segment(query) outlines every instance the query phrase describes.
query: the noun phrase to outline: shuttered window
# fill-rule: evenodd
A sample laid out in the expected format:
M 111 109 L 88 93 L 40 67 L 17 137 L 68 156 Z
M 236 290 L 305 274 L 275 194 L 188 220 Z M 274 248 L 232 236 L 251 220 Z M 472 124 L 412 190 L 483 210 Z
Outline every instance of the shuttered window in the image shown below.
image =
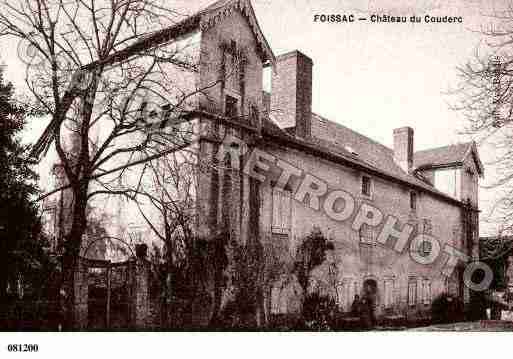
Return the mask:
M 371 178 L 367 176 L 362 176 L 362 183 L 361 181 L 362 186 L 361 191 L 362 195 L 367 196 L 365 197 L 370 197 L 372 193 L 371 192 Z
M 417 301 L 417 282 L 415 278 L 411 278 L 408 283 L 408 305 L 413 306 L 415 306 Z
M 273 196 L 272 203 L 273 207 L 272 214 L 273 217 L 272 222 L 272 233 L 281 233 L 286 234 L 290 233 L 291 223 L 291 195 L 290 191 L 285 191 L 274 188 L 273 191 Z
M 385 308 L 392 308 L 394 301 L 393 292 L 394 294 L 394 280 L 392 279 L 386 279 L 384 282 L 384 300 Z
M 422 301 L 424 305 L 429 305 L 431 302 L 431 283 L 428 279 L 424 279 L 422 282 Z
M 375 236 L 374 229 L 366 224 L 363 224 L 360 228 L 359 232 L 360 242 L 362 244 L 368 244 L 370 245 L 375 244 Z
M 410 208 L 413 212 L 414 211 L 417 209 L 417 196 L 416 192 L 412 192 L 414 191 L 410 192 Z
M 354 300 L 355 295 L 358 294 L 358 284 L 354 279 L 348 278 L 343 280 L 341 291 L 341 295 L 340 302 L 341 302 L 343 306 L 343 310 L 347 312 L 351 311 L 351 307 Z

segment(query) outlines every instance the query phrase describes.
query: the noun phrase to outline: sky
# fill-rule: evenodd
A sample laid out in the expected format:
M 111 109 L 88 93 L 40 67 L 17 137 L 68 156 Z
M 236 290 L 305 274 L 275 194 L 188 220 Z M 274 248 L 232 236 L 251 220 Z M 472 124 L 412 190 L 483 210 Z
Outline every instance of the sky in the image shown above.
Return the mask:
M 465 123 L 461 115 L 451 110 L 448 105 L 456 100 L 446 93 L 458 83 L 456 67 L 471 59 L 483 39 L 479 30 L 493 21 L 488 15 L 503 5 L 503 1 L 481 0 L 438 1 L 434 0 L 405 1 L 341 0 L 252 0 L 255 11 L 263 32 L 276 55 L 297 49 L 313 59 L 313 111 L 331 120 L 342 124 L 388 146 L 392 146 L 392 130 L 402 126 L 412 126 L 415 132 L 415 151 L 469 140 L 458 133 L 464 129 Z M 354 14 L 358 17 L 373 14 L 399 16 L 462 16 L 462 24 L 419 23 L 415 24 L 371 23 L 367 20 L 348 23 L 326 23 L 314 22 L 315 14 Z M 6 78 L 23 91 L 24 68 L 16 56 L 16 43 L 1 39 L 0 61 L 7 65 Z M 213 2 L 212 0 L 174 0 L 166 3 L 191 13 Z M 484 217 L 498 193 L 488 190 L 480 190 L 480 197 Z M 35 139 L 45 125 L 40 123 L 31 126 L 26 135 L 27 142 Z M 484 163 L 493 160 L 493 152 L 484 147 L 479 150 Z M 487 172 L 483 184 L 493 178 L 493 169 L 486 167 Z M 493 233 L 494 227 L 482 226 L 482 234 Z

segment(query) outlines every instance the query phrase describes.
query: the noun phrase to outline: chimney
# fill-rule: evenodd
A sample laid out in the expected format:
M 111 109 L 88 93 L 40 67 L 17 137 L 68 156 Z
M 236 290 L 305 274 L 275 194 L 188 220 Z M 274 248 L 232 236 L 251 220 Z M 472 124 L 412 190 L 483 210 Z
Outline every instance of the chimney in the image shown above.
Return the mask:
M 296 50 L 291 52 L 281 55 L 276 58 L 276 66 L 272 76 L 272 83 L 270 115 L 277 120 L 281 128 L 290 130 L 295 129 L 295 135 L 305 138 L 310 136 L 311 132 L 312 83 L 312 71 L 313 63 L 311 58 Z
M 403 128 L 394 129 L 393 134 L 394 148 L 394 160 L 405 172 L 410 173 L 412 169 L 413 165 L 414 132 L 411 127 L 401 127 Z

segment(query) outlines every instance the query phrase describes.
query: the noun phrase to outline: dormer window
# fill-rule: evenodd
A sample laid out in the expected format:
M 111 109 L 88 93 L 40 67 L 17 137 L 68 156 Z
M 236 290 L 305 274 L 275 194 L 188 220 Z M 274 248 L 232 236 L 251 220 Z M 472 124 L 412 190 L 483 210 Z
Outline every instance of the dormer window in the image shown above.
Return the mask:
M 345 146 L 345 148 L 350 154 L 354 156 L 358 156 L 358 154 L 353 148 L 349 146 Z M 336 142 L 335 142 L 336 144 L 338 143 Z

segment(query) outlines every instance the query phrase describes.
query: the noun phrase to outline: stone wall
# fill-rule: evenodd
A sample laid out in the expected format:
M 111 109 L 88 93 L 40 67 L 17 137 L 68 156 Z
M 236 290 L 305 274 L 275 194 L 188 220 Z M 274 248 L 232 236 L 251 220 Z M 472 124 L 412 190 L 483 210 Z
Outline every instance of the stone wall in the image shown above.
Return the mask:
M 388 312 L 401 313 L 411 316 L 420 315 L 429 311 L 431 301 L 438 295 L 448 290 L 449 284 L 461 285 L 455 271 L 453 277 L 448 279 L 442 275 L 442 269 L 449 256 L 442 253 L 432 265 L 421 265 L 412 260 L 407 246 L 400 254 L 393 250 L 393 240 L 387 247 L 379 244 L 367 248 L 369 253 L 364 253 L 360 244 L 359 233 L 351 228 L 354 215 L 348 221 L 338 222 L 331 219 L 322 211 L 312 210 L 306 203 L 300 203 L 292 199 L 290 245 L 288 249 L 290 258 L 294 257 L 298 245 L 312 230 L 314 226 L 320 228 L 327 239 L 333 242 L 335 247 L 333 261 L 338 271 L 337 290 L 337 299 L 344 311 L 348 311 L 352 298 L 345 298 L 349 293 L 360 294 L 365 280 L 370 279 L 375 280 L 377 285 L 377 314 Z M 362 171 L 340 165 L 294 150 L 282 148 L 269 144 L 265 150 L 290 164 L 327 182 L 330 190 L 341 189 L 353 194 L 356 203 L 355 212 L 365 203 L 375 206 L 386 216 L 393 215 L 399 220 L 397 227 L 399 231 L 406 223 L 418 225 L 420 229 L 428 231 L 439 240 L 441 245 L 449 244 L 466 252 L 465 248 L 461 248 L 464 231 L 461 208 L 425 193 L 418 193 L 416 210 L 412 211 L 409 201 L 410 188 L 372 176 L 372 196 L 368 198 L 360 194 Z M 260 232 L 272 239 L 272 187 L 267 184 L 262 186 L 260 217 Z M 389 310 L 385 310 L 385 281 L 391 281 L 393 304 Z M 413 281 L 417 287 L 415 304 L 408 303 L 408 287 Z M 429 303 L 425 304 L 421 294 L 421 289 L 425 280 L 430 284 Z M 291 186 L 293 195 L 298 184 L 292 182 Z M 375 229 L 375 235 L 380 232 L 381 225 Z M 452 288 L 457 293 L 459 288 Z
M 137 260 L 131 264 L 134 271 L 133 296 L 132 301 L 134 317 L 131 324 L 134 329 L 145 329 L 151 325 L 150 314 L 149 280 L 150 263 L 144 258 L 137 258 Z

